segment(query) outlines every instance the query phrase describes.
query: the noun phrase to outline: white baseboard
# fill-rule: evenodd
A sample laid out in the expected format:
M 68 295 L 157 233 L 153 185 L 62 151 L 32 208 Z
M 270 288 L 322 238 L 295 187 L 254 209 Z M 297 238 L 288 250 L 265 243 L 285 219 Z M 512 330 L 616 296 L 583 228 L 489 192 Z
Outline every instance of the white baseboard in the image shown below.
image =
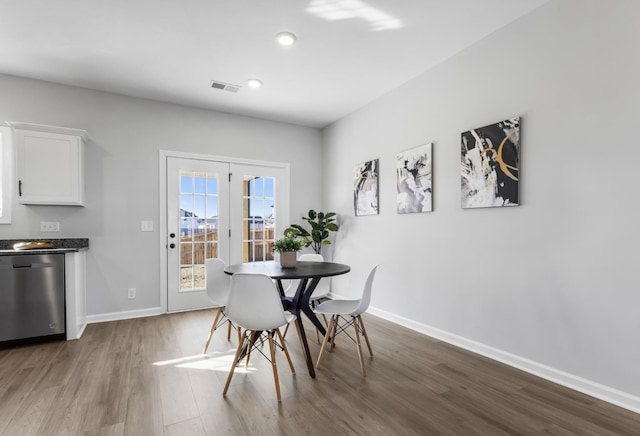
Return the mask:
M 445 331 L 398 316 L 382 310 L 370 307 L 368 313 L 418 332 L 508 365 L 550 381 L 640 414 L 640 397 L 635 396 L 556 369 L 486 345 Z
M 85 324 L 82 324 L 77 333 L 77 337 L 74 339 L 79 339 L 82 335 L 86 329 L 87 325 L 87 322 L 83 323 Z
M 95 315 L 87 315 L 87 322 L 88 324 L 112 321 L 145 317 L 161 315 L 163 313 L 159 307 L 145 309 L 129 311 L 108 313 Z

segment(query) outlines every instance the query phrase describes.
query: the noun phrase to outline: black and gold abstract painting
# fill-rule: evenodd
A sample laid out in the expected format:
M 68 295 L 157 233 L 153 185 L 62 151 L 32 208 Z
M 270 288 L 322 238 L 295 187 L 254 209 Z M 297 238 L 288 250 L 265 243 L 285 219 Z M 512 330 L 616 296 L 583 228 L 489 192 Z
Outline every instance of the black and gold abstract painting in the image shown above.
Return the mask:
M 474 208 L 515 206 L 519 205 L 520 133 L 520 117 L 515 117 L 494 124 L 464 132 L 461 136 L 461 202 L 462 208 Z

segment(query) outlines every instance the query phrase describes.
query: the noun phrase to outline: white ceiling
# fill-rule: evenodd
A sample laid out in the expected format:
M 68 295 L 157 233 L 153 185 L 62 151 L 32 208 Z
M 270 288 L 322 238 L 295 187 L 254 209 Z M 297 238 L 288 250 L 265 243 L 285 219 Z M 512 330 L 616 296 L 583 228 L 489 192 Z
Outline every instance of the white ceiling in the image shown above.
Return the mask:
M 549 0 L 55 0 L 0 0 L 0 72 L 122 94 L 316 127 L 324 127 L 413 78 L 510 22 L 538 7 Z M 299 37 L 297 43 L 290 47 L 277 46 L 274 37 L 279 31 L 291 31 Z M 209 88 L 212 79 L 242 86 L 237 93 Z M 251 89 L 244 82 L 253 76 L 265 82 L 263 88 Z

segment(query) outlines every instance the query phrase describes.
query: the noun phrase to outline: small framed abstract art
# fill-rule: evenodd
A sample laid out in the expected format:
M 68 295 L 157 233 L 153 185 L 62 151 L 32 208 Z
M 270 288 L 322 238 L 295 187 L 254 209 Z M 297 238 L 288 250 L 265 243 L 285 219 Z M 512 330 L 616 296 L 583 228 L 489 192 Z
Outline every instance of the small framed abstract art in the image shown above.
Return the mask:
M 516 117 L 493 124 L 465 132 L 461 134 L 461 208 L 473 208 L 515 206 L 519 206 L 520 132 L 520 117 Z
M 376 159 L 356 165 L 354 169 L 354 210 L 356 216 L 369 215 L 374 215 L 379 213 L 378 204 L 378 176 L 379 174 L 378 159 Z
M 397 212 L 401 214 L 409 213 L 432 212 L 432 143 L 429 143 L 398 153 L 397 158 Z

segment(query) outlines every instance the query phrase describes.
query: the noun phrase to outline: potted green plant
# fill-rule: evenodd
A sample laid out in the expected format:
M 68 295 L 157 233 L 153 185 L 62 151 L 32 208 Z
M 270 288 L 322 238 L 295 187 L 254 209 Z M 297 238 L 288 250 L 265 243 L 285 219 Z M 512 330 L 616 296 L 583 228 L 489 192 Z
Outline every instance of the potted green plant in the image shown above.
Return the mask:
M 279 253 L 280 263 L 283 268 L 290 268 L 296 266 L 297 252 L 303 248 L 303 242 L 299 239 L 293 236 L 285 235 L 283 238 L 279 239 L 274 242 L 273 250 Z
M 292 224 L 284 232 L 285 236 L 289 236 L 301 239 L 305 248 L 311 246 L 316 254 L 321 254 L 322 246 L 332 244 L 328 239 L 331 231 L 337 231 L 339 228 L 335 221 L 336 213 L 332 212 L 317 212 L 311 208 L 308 213 L 308 217 L 302 217 L 302 219 L 308 222 L 311 227 L 311 232 L 300 225 L 296 224 Z

